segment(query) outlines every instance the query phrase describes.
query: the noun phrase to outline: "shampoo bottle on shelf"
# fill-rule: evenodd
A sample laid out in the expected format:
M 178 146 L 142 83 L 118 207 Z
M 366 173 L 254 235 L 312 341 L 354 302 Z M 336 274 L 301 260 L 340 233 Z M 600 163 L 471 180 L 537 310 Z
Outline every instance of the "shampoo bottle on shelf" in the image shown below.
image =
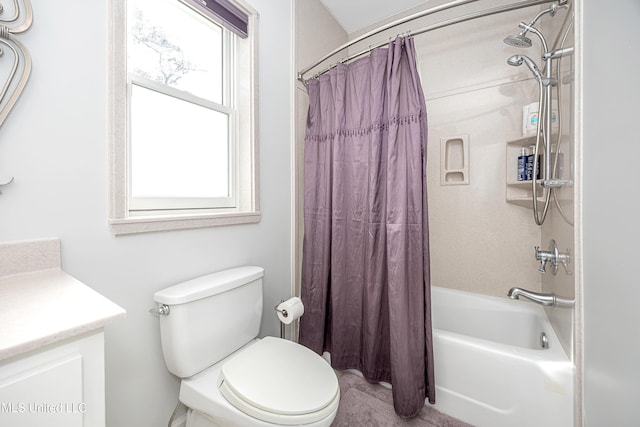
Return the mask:
M 526 167 L 527 169 L 528 153 L 525 147 L 521 148 L 521 153 L 517 160 L 518 161 L 517 166 L 517 181 L 526 181 L 527 172 Z
M 528 180 L 536 179 L 536 180 L 540 179 L 540 173 L 541 157 L 539 154 L 538 156 L 535 174 L 533 169 L 534 165 L 535 148 L 533 145 L 531 148 L 531 154 L 527 155 L 525 170 L 525 180 L 530 181 Z

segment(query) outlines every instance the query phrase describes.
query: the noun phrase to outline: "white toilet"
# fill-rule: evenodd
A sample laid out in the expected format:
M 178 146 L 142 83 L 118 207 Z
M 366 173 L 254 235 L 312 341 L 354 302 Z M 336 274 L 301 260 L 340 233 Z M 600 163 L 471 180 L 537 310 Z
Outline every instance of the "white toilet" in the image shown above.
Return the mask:
M 263 308 L 262 284 L 263 268 L 247 266 L 214 273 L 155 292 L 154 299 L 159 305 L 161 339 L 164 358 L 169 371 L 182 379 L 179 399 L 188 409 L 186 427 L 237 426 L 281 426 L 302 425 L 312 427 L 330 426 L 336 414 L 340 396 L 336 374 L 326 361 L 308 348 L 287 340 L 271 337 L 257 339 Z

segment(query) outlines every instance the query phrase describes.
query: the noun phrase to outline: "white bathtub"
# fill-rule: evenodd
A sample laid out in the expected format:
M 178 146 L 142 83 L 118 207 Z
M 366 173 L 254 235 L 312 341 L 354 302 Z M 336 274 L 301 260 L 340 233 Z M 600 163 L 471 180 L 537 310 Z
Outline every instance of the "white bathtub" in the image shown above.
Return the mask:
M 565 353 L 541 306 L 532 303 L 432 287 L 433 337 L 436 391 L 436 409 L 478 427 L 541 427 L 571 427 L 573 423 L 573 365 Z M 540 343 L 541 331 L 545 333 L 550 345 L 544 350 Z

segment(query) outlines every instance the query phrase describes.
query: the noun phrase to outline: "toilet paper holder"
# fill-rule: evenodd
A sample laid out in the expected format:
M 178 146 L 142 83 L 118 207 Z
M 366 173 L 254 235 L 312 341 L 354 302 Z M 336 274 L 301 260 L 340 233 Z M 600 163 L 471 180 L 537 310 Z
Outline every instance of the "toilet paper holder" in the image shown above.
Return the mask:
M 281 339 L 285 337 L 285 326 L 300 318 L 304 313 L 304 305 L 299 297 L 292 297 L 287 300 L 283 300 L 277 305 L 274 308 L 276 315 L 280 322 Z
M 279 308 L 280 304 L 284 302 L 286 300 L 282 299 L 279 304 L 275 305 L 274 308 L 275 311 L 282 314 L 285 318 L 288 317 L 288 313 L 286 309 L 281 309 Z
M 288 317 L 288 313 L 286 309 L 281 309 L 280 310 L 279 305 L 285 301 L 283 298 L 278 305 L 277 303 L 274 307 L 274 309 L 277 313 L 281 313 L 285 318 Z M 283 322 L 279 321 L 280 325 L 280 338 L 283 339 L 285 338 L 285 325 Z

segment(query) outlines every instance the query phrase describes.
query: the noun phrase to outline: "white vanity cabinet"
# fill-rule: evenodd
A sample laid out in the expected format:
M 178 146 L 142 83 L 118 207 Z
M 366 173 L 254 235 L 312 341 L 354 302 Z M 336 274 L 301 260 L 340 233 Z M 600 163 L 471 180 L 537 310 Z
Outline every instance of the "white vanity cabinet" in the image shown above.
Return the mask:
M 99 331 L 39 350 L 15 357 L 7 361 L 0 362 L 0 425 L 27 427 L 54 426 L 66 427 L 105 426 L 103 332 Z
M 124 317 L 125 311 L 114 303 L 56 267 L 45 269 L 0 275 L 0 426 L 14 427 L 105 427 L 105 395 L 104 326 L 114 320 Z M 0 244 L 0 256 L 3 256 L 3 244 Z

